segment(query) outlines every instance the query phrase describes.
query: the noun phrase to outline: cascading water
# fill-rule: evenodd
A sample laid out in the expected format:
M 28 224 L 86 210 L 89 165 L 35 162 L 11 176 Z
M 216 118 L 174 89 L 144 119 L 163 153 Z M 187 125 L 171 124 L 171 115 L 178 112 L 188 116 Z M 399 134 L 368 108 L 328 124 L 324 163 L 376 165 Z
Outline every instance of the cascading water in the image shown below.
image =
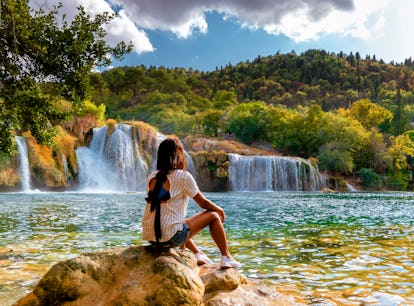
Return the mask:
M 30 171 L 28 155 L 28 151 L 25 138 L 21 136 L 15 136 L 17 146 L 19 154 L 19 164 L 20 176 L 22 187 L 22 191 L 30 191 L 31 187 L 30 186 Z
M 232 191 L 291 191 L 314 190 L 319 190 L 326 186 L 326 180 L 310 162 L 304 159 L 298 158 L 271 156 L 243 156 L 236 154 L 229 154 L 229 179 Z
M 81 190 L 96 191 L 135 191 L 144 190 L 146 178 L 148 174 L 148 166 L 142 158 L 138 146 L 137 142 L 131 131 L 131 126 L 124 124 L 117 124 L 114 131 L 109 137 L 107 127 L 97 128 L 93 129 L 93 138 L 89 147 L 83 147 L 76 150 L 79 173 L 79 186 Z

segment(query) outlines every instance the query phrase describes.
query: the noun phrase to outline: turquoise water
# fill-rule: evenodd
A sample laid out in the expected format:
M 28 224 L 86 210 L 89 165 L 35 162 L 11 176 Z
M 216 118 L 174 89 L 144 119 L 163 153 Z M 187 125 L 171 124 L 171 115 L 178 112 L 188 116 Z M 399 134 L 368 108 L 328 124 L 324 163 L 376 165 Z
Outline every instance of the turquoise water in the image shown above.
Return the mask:
M 331 193 L 247 192 L 243 193 L 208 193 L 207 196 L 225 209 L 227 216 L 225 224 L 232 253 L 243 265 L 240 271 L 249 277 L 282 286 L 284 291 L 300 293 L 309 304 L 319 305 L 331 301 L 343 305 L 359 305 L 376 299 L 386 305 L 396 305 L 403 300 L 414 304 L 414 254 L 413 250 L 414 232 L 414 193 Z M 8 305 L 30 292 L 43 274 L 56 262 L 73 257 L 83 252 L 100 250 L 111 247 L 141 245 L 140 221 L 144 206 L 144 193 L 95 194 L 73 193 L 0 193 L 0 305 Z M 207 231 L 201 233 L 195 240 L 210 257 L 217 262 L 219 254 Z M 191 201 L 189 214 L 199 211 L 196 204 Z

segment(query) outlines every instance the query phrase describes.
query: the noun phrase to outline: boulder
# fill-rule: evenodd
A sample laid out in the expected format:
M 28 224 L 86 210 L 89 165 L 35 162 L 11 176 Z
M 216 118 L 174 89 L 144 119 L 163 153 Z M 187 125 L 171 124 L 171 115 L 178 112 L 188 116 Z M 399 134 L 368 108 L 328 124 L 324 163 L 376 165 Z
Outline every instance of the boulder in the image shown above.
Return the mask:
M 298 296 L 283 294 L 277 291 L 275 287 L 256 284 L 250 281 L 234 268 L 222 269 L 217 265 L 205 265 L 198 268 L 194 255 L 189 252 L 177 252 L 173 249 L 162 251 L 156 250 L 146 247 L 132 247 L 111 249 L 104 251 L 84 254 L 75 258 L 60 262 L 52 267 L 43 277 L 31 293 L 17 302 L 12 306 L 42 306 L 57 305 L 72 306 L 149 305 L 203 305 L 207 306 L 222 305 L 302 305 Z
M 196 270 L 196 262 L 194 256 L 181 256 L 174 250 L 159 252 L 152 252 L 142 247 L 131 247 L 127 249 L 111 249 L 103 252 L 89 253 L 56 264 L 46 273 L 31 293 L 14 304 L 15 306 L 58 305 L 76 306 L 95 305 L 200 305 L 202 301 L 204 292 L 204 286 Z
M 270 286 L 260 285 L 252 283 L 244 284 L 231 291 L 219 291 L 206 294 L 204 301 L 204 306 L 232 306 L 236 305 L 241 306 L 253 306 L 257 305 L 264 306 L 287 306 L 292 305 L 299 306 L 306 305 L 304 302 L 297 301 L 298 297 L 283 294 L 279 292 L 274 288 Z
M 227 191 L 228 181 L 228 166 L 229 168 L 228 154 L 222 151 L 206 152 L 208 151 L 201 151 L 197 152 L 191 152 L 189 153 L 192 159 L 195 168 L 197 173 L 197 181 L 199 186 L 203 186 L 203 191 Z
M 199 274 L 203 283 L 205 287 L 205 293 L 209 293 L 222 290 L 232 290 L 236 289 L 239 285 L 247 283 L 247 279 L 240 273 L 235 269 L 218 269 L 218 267 L 214 265 L 205 265 L 200 268 Z

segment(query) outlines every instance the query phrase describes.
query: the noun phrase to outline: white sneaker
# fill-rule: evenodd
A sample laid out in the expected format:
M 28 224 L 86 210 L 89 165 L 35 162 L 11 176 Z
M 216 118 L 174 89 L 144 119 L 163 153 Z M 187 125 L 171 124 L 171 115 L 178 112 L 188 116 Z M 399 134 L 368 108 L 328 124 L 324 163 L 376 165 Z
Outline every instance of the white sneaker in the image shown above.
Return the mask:
M 201 252 L 199 252 L 195 254 L 195 257 L 197 261 L 197 265 L 211 264 L 215 264 L 208 258 L 208 256 Z
M 231 268 L 239 268 L 241 265 L 242 264 L 230 257 L 224 256 L 222 256 L 220 265 L 222 269 Z

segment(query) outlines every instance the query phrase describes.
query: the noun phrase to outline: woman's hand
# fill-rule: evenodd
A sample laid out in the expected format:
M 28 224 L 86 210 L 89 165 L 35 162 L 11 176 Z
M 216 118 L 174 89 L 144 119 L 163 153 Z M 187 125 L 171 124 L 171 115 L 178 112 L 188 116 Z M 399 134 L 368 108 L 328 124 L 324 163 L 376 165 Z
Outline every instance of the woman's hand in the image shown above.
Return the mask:
M 201 192 L 200 192 L 192 199 L 202 208 L 211 211 L 215 211 L 219 216 L 221 221 L 224 222 L 226 218 L 226 217 L 225 213 L 223 209 L 206 198 L 205 198 Z
M 220 207 L 217 206 L 217 210 L 215 210 L 218 214 L 220 216 L 220 220 L 224 223 L 224 222 L 226 218 L 226 216 L 224 210 Z

